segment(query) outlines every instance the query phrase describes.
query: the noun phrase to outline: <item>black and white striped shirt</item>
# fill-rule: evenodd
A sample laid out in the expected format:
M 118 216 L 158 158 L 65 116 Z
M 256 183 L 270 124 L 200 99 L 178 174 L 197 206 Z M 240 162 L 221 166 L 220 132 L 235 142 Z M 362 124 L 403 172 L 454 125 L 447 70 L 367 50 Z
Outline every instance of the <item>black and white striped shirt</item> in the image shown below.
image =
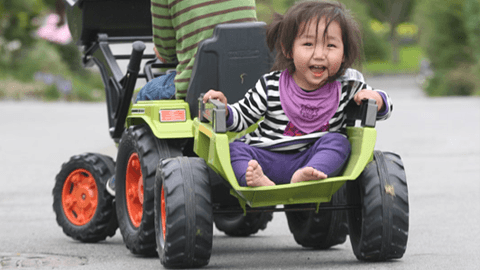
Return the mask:
M 346 116 L 345 109 L 347 105 L 358 91 L 365 89 L 374 90 L 379 92 L 383 98 L 385 103 L 385 111 L 377 114 L 377 120 L 384 120 L 389 118 L 393 109 L 393 105 L 387 94 L 383 91 L 374 89 L 366 84 L 361 73 L 353 69 L 348 69 L 346 73 L 337 80 L 341 83 L 340 100 L 337 111 L 329 121 L 329 131 L 320 131 L 300 136 L 291 136 L 283 135 L 289 121 L 281 105 L 279 91 L 279 79 L 282 71 L 275 71 L 262 76 L 257 82 L 255 86 L 248 91 L 243 99 L 229 106 L 229 111 L 228 130 L 238 132 L 244 130 L 264 117 L 256 130 L 244 136 L 241 140 L 250 145 L 274 151 L 302 151 L 319 138 L 329 132 L 346 133 Z

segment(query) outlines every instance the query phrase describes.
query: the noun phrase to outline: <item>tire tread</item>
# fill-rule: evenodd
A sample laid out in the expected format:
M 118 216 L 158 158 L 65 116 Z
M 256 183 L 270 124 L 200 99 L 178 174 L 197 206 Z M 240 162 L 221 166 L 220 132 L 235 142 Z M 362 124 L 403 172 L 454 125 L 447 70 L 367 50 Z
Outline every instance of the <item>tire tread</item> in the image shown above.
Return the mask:
M 56 219 L 58 224 L 66 235 L 76 240 L 83 242 L 92 243 L 104 240 L 108 237 L 114 236 L 118 226 L 114 207 L 113 206 L 113 197 L 107 191 L 105 187 L 106 183 L 114 172 L 115 164 L 112 158 L 110 157 L 95 153 L 86 153 L 78 155 L 72 156 L 68 162 L 62 164 L 61 171 L 57 174 L 54 188 L 52 194 L 54 198 L 53 209 L 56 214 Z M 82 168 L 90 172 L 95 179 L 97 185 L 98 195 L 98 200 L 97 209 L 92 220 L 89 223 L 82 226 L 77 226 L 70 223 L 63 212 L 62 201 L 62 192 L 64 183 L 69 174 L 78 168 Z

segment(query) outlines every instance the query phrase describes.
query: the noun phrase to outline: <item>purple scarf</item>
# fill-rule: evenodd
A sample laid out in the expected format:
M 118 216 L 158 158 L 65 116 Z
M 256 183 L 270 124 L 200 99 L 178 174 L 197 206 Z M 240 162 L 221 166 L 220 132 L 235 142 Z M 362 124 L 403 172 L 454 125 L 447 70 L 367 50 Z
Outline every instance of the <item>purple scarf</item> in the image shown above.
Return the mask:
M 333 116 L 337 110 L 339 104 L 341 83 L 337 81 L 326 84 L 317 90 L 309 92 L 302 90 L 295 82 L 293 78 L 289 73 L 287 69 L 280 74 L 279 89 L 281 105 L 286 115 L 294 126 L 304 133 L 308 134 L 321 129 Z

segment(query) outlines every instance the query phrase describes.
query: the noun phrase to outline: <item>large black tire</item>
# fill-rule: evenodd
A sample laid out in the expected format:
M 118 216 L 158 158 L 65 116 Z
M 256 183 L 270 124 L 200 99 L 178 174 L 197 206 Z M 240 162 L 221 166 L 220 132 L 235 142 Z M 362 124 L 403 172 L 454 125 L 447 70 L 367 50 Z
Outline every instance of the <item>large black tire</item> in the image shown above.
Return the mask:
M 335 245 L 341 244 L 345 242 L 348 231 L 347 219 L 345 210 L 322 210 L 321 206 L 346 205 L 346 189 L 344 184 L 333 196 L 330 202 L 321 204 L 320 209 L 317 214 L 315 211 L 285 211 L 290 231 L 293 235 L 296 242 L 306 248 L 323 249 L 327 249 Z M 294 208 L 307 208 L 315 207 L 315 204 L 304 205 L 285 205 L 286 210 Z
M 165 140 L 157 139 L 146 124 L 139 126 L 133 126 L 127 129 L 122 136 L 119 145 L 117 157 L 116 180 L 116 209 L 119 226 L 125 245 L 133 254 L 149 256 L 156 256 L 156 249 L 154 219 L 154 188 L 156 167 L 160 159 L 181 155 L 181 151 L 174 147 L 170 147 Z
M 267 225 L 273 218 L 273 212 L 255 212 L 253 213 L 247 213 L 245 216 L 243 213 L 221 214 L 215 214 L 214 219 L 215 225 L 217 229 L 223 232 L 227 235 L 237 237 L 244 237 L 249 236 L 256 233 L 260 230 L 266 229 Z
M 114 162 L 110 157 L 99 154 L 91 153 L 72 156 L 69 161 L 63 164 L 61 170 L 57 175 L 55 184 L 52 192 L 53 198 L 53 207 L 58 225 L 62 228 L 64 233 L 74 239 L 79 241 L 91 243 L 101 241 L 113 236 L 118 226 L 113 202 L 114 198 L 107 191 L 105 187 L 107 181 L 115 173 L 115 166 Z
M 169 268 L 193 268 L 205 266 L 209 263 L 212 249 L 213 233 L 213 224 L 211 192 L 207 166 L 204 160 L 199 158 L 177 157 L 160 161 L 158 166 L 155 184 L 155 225 L 158 254 L 163 266 Z
M 354 253 L 358 260 L 365 261 L 383 261 L 401 258 L 405 252 L 408 238 L 409 216 L 408 191 L 404 167 L 400 157 L 394 153 L 375 151 L 373 161 L 369 163 L 358 179 L 347 184 L 347 188 L 349 203 L 361 205 L 361 209 L 350 210 L 348 215 L 350 239 Z

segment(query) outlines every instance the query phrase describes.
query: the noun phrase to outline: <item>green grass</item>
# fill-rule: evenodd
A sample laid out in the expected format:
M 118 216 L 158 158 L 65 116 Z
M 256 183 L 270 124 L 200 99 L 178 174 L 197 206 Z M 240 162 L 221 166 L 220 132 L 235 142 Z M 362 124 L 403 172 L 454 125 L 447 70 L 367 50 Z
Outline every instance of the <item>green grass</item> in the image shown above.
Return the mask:
M 399 54 L 400 60 L 399 64 L 395 64 L 391 61 L 375 61 L 367 62 L 363 64 L 363 69 L 364 73 L 369 75 L 398 74 L 417 74 L 420 70 L 420 61 L 423 59 L 424 55 L 420 47 L 418 46 L 411 46 L 407 47 L 402 47 Z

